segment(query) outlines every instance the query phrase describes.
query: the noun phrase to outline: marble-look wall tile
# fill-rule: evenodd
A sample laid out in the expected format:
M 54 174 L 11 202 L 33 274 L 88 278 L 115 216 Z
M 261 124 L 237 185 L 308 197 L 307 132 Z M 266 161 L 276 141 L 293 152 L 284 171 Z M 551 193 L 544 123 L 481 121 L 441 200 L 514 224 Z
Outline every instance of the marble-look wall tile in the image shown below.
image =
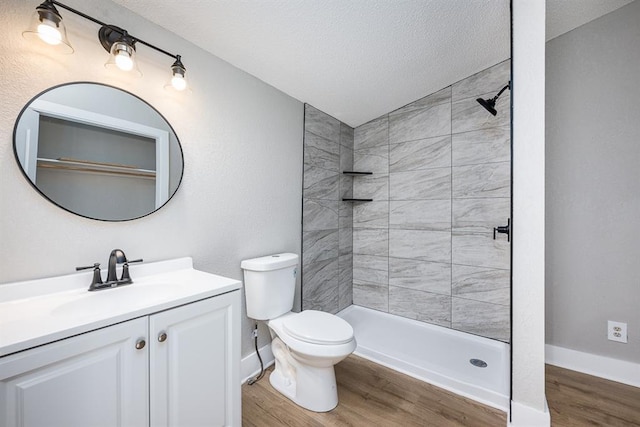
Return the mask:
M 398 172 L 451 166 L 451 135 L 437 137 L 412 141 L 391 145 L 389 151 L 389 168 L 390 172 Z
M 399 229 L 417 229 L 437 231 L 451 231 L 451 200 L 417 200 L 415 201 L 391 201 L 389 207 L 389 227 Z
M 373 175 L 361 176 L 354 178 L 354 186 L 353 191 L 354 197 L 365 198 L 371 198 L 375 201 L 385 200 L 389 200 L 389 174 L 382 174 L 374 173 Z
M 339 229 L 348 229 L 352 228 L 353 224 L 353 203 L 340 201 L 339 204 Z
M 333 171 L 308 165 L 304 165 L 304 179 L 303 198 L 338 200 L 339 192 L 339 180 L 340 176 L 337 171 Z
M 354 152 L 353 148 L 350 148 L 340 144 L 339 154 L 340 172 L 348 171 L 352 171 L 354 168 Z
M 354 151 L 354 170 L 362 172 L 370 172 L 384 174 L 388 174 L 389 170 L 389 148 L 387 144 L 383 146 L 379 146 L 364 148 L 356 148 Z
M 452 87 L 452 99 L 454 102 L 466 98 L 476 98 L 482 94 L 493 93 L 488 97 L 492 98 L 511 80 L 510 75 L 510 59 L 505 61 L 477 73 L 456 83 Z
M 346 198 L 353 198 L 353 189 L 354 177 L 342 174 L 339 174 L 339 199 Z
M 342 310 L 352 304 L 353 300 L 353 270 L 352 266 L 353 262 L 353 257 L 352 253 L 347 255 L 341 255 L 339 258 L 339 278 L 338 301 L 338 311 Z
M 339 163 L 340 147 L 337 142 L 328 140 L 309 132 L 305 132 L 304 139 L 304 164 L 307 165 L 326 169 L 337 172 L 339 168 Z
M 372 201 L 374 202 L 360 203 L 355 203 L 353 207 L 353 228 L 389 228 L 389 201 Z
M 510 254 L 509 245 L 504 234 L 499 234 L 494 241 L 491 233 L 482 234 L 460 234 L 454 231 L 451 236 L 452 254 L 452 263 L 457 264 L 500 269 L 510 269 Z
M 340 201 L 334 200 L 325 200 L 305 199 L 303 202 L 303 231 L 337 229 L 339 224 L 338 210 Z
M 305 104 L 305 130 L 319 136 L 339 144 L 340 132 L 340 121 L 317 109 L 309 104 Z
M 453 166 L 471 165 L 476 164 L 498 162 L 510 162 L 511 149 L 510 146 L 510 128 L 505 126 L 461 133 L 452 135 L 452 160 Z
M 453 297 L 452 300 L 452 327 L 455 329 L 490 338 L 508 342 L 510 339 L 510 331 L 509 324 L 510 310 L 508 306 L 499 305 Z
M 354 145 L 354 129 L 347 125 L 341 122 L 340 127 L 340 136 L 339 141 L 342 146 L 347 148 L 353 151 Z
M 405 106 L 393 111 L 393 112 L 389 114 L 395 114 L 402 113 L 419 109 L 429 108 L 437 105 L 451 103 L 452 90 L 451 86 L 449 86 L 439 91 L 417 100 Z
M 355 280 L 354 279 L 353 288 L 353 304 L 385 312 L 388 312 L 389 306 L 389 290 L 387 285 L 379 285 L 371 283 L 361 283 Z
M 303 310 L 312 309 L 335 313 L 338 311 L 338 285 L 339 281 L 338 270 L 338 258 L 307 264 L 303 270 L 303 279 L 304 287 L 302 292 L 303 306 Z
M 379 146 L 384 146 L 388 144 L 388 117 L 386 115 L 373 120 L 358 127 L 354 131 L 354 149 L 358 150 L 368 148 Z
M 452 183 L 453 183 L 452 194 L 453 198 L 488 198 L 492 197 L 503 198 L 509 198 L 511 179 L 509 162 L 503 162 L 464 166 L 452 167 L 453 174 Z
M 389 143 L 394 144 L 407 141 L 422 139 L 451 134 L 451 106 L 448 104 L 442 104 L 428 108 L 410 111 L 402 113 L 389 115 Z
M 327 230 L 305 231 L 302 234 L 302 241 L 303 265 L 338 257 L 338 242 L 339 234 L 337 229 L 333 230 Z
M 422 291 L 392 286 L 389 286 L 389 313 L 446 327 L 451 327 L 451 297 Z
M 389 177 L 390 195 L 390 200 L 415 200 L 438 199 L 446 200 L 451 198 L 451 168 L 437 168 L 404 172 L 397 172 L 391 173 Z
M 388 285 L 389 281 L 389 258 L 387 257 L 367 255 L 357 254 L 353 254 L 353 280 L 362 283 L 373 283 L 381 285 Z
M 391 258 L 389 260 L 389 285 L 423 291 L 446 295 L 451 295 L 451 265 L 446 263 L 440 263 L 411 259 Z
M 399 258 L 407 258 L 446 263 L 451 263 L 451 235 L 449 232 L 416 230 L 409 230 L 389 229 L 389 256 Z
M 389 255 L 389 231 L 381 229 L 361 229 L 357 228 L 353 230 L 353 250 L 354 256 L 357 254 L 387 256 Z
M 454 231 L 460 233 L 492 233 L 493 228 L 507 224 L 507 220 L 510 216 L 510 198 L 480 198 L 478 199 L 454 199 L 453 202 L 452 226 Z
M 508 126 L 510 123 L 510 94 L 506 92 L 501 95 L 496 104 L 495 108 L 498 112 L 495 117 L 491 114 L 477 102 L 475 98 L 470 98 L 459 101 L 452 104 L 452 114 L 451 129 L 453 134 L 489 128 Z M 480 96 L 484 98 L 494 96 L 494 94 L 485 94 Z
M 493 269 L 480 267 L 456 265 L 452 265 L 452 295 L 467 299 L 508 306 L 510 303 L 510 270 L 505 270 Z
M 338 231 L 338 252 L 340 256 L 349 255 L 353 255 L 353 228 L 341 227 Z

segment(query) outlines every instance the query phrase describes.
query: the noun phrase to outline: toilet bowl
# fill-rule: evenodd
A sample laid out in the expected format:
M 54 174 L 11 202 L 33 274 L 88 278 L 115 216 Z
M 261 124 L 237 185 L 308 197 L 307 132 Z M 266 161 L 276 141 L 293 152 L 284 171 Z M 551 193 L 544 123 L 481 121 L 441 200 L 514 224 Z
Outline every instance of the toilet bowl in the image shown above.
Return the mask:
M 344 320 L 332 314 L 314 310 L 306 310 L 299 313 L 291 312 L 295 287 L 296 270 L 298 258 L 296 254 L 279 254 L 243 261 L 241 265 L 244 271 L 246 300 L 248 317 L 258 320 L 266 320 L 272 337 L 272 349 L 275 359 L 275 368 L 270 377 L 270 383 L 274 388 L 300 406 L 316 412 L 325 412 L 337 407 L 338 401 L 334 365 L 341 361 L 354 351 L 357 345 L 351 325 Z

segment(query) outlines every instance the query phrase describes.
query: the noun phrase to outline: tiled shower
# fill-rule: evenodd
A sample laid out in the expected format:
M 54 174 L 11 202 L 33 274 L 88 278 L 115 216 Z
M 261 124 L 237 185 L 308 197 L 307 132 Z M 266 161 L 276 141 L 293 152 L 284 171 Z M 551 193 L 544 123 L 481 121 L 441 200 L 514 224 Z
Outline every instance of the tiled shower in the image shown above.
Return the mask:
M 477 97 L 491 98 L 510 81 L 510 61 L 505 61 L 401 108 L 353 129 L 307 104 L 305 114 L 303 221 L 303 308 L 336 312 L 352 303 L 358 305 L 503 341 L 509 341 L 510 285 L 510 245 L 505 234 L 492 235 L 494 227 L 505 226 L 510 215 L 510 92 L 506 91 L 497 101 L 498 114 L 494 117 L 475 101 Z M 342 174 L 347 169 L 373 174 L 353 177 Z M 371 198 L 371 202 L 344 202 L 342 198 Z

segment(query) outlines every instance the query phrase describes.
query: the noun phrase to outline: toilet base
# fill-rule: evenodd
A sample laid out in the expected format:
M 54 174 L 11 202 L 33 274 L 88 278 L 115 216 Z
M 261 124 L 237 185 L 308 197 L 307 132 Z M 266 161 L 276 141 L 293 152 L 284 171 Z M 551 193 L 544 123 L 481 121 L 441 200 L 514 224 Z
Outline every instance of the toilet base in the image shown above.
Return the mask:
M 334 366 L 316 367 L 300 363 L 289 351 L 284 343 L 277 337 L 272 340 L 272 348 L 276 361 L 274 370 L 269 377 L 269 381 L 274 388 L 295 403 L 304 408 L 316 412 L 326 412 L 335 408 L 338 403 L 337 389 Z
M 325 368 L 303 367 L 298 366 L 296 374 L 296 378 L 292 380 L 286 377 L 276 368 L 269 377 L 269 381 L 275 389 L 298 405 L 306 409 L 316 412 L 327 412 L 335 408 L 338 403 L 337 387 L 335 377 L 335 372 L 333 367 Z

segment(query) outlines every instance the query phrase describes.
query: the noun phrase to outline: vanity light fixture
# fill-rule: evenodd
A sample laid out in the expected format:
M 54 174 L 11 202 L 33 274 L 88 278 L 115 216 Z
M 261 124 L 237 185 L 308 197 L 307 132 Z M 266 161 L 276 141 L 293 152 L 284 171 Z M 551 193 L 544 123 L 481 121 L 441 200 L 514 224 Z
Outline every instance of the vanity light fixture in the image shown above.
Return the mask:
M 171 67 L 172 74 L 170 82 L 165 86 L 183 92 L 188 86 L 185 77 L 186 69 L 182 63 L 180 55 L 176 55 L 129 34 L 128 31 L 114 25 L 110 25 L 55 0 L 46 0 L 36 8 L 29 29 L 23 32 L 23 36 L 28 39 L 39 39 L 50 45 L 55 46 L 65 53 L 73 53 L 73 49 L 67 38 L 65 25 L 61 16 L 56 7 L 57 6 L 95 23 L 101 26 L 98 32 L 98 37 L 101 44 L 110 55 L 105 67 L 110 68 L 115 67 L 121 70 L 134 73 L 140 76 L 142 75 L 135 61 L 136 51 L 136 44 L 141 44 L 175 59 Z
M 33 15 L 28 29 L 22 33 L 25 38 L 30 39 L 39 39 L 51 46 L 55 46 L 58 50 L 64 53 L 73 53 L 73 48 L 68 40 L 66 32 L 66 28 L 60 15 L 53 2 L 45 1 L 37 7 Z

